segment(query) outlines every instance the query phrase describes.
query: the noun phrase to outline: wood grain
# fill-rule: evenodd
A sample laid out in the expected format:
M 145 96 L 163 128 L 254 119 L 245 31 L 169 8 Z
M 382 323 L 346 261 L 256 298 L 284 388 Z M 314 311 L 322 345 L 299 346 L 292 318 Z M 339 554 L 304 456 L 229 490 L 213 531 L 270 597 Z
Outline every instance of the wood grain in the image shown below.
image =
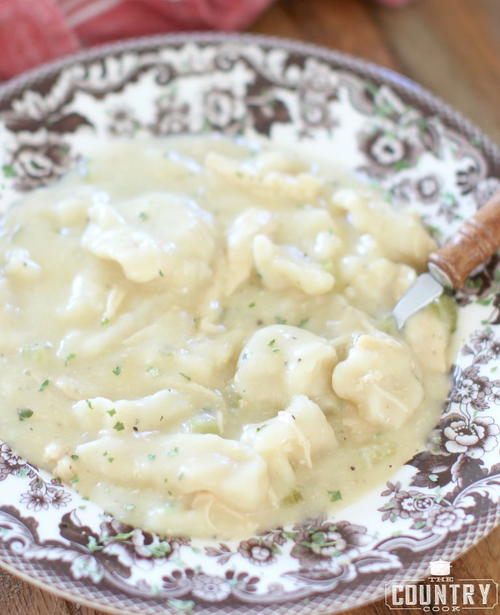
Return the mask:
M 387 45 L 396 59 L 400 71 L 429 89 L 459 110 L 498 142 L 500 138 L 500 106 L 498 102 L 500 75 L 499 53 L 500 49 L 500 3 L 495 0 L 420 0 L 401 10 L 388 10 L 376 5 L 371 5 L 371 15 L 381 32 Z
M 498 103 L 500 76 L 500 0 L 418 0 L 406 7 L 398 9 L 385 8 L 367 0 L 281 0 L 274 3 L 250 28 L 251 32 L 287 37 L 311 42 L 357 55 L 401 72 L 428 88 L 465 114 L 494 139 L 500 142 L 500 107 Z M 0 615 L 97 615 L 98 611 L 70 603 L 20 581 L 0 571 Z M 455 578 L 495 578 L 500 582 L 500 528 L 454 563 L 452 571 Z M 391 612 L 381 602 L 349 611 L 349 615 L 387 615 Z M 398 615 L 413 615 L 416 611 L 398 610 Z
M 463 286 L 469 274 L 477 267 L 489 259 L 500 247 L 500 190 L 470 219 L 465 221 L 449 242 L 437 251 L 430 254 L 429 259 L 430 267 L 435 266 L 443 273 L 449 281 L 451 287 L 457 290 Z M 444 286 L 449 285 L 445 281 Z

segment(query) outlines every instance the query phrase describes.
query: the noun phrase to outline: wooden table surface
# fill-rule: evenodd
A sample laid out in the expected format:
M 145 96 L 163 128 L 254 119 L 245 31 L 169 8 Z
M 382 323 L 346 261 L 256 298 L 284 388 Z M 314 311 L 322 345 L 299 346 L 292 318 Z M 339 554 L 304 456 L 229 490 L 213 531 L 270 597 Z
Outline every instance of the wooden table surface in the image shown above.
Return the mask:
M 360 56 L 403 73 L 429 89 L 466 115 L 495 140 L 500 141 L 500 0 L 418 0 L 403 9 L 389 9 L 365 0 L 279 0 L 249 28 L 250 32 L 280 36 L 312 42 Z M 0 571 L 0 615 L 97 615 L 98 611 L 73 604 L 44 592 Z M 500 528 L 454 563 L 452 571 L 455 578 L 496 578 L 500 583 Z M 381 602 L 349 611 L 349 615 L 386 615 L 391 612 Z M 399 610 L 395 613 L 411 615 L 414 611 Z

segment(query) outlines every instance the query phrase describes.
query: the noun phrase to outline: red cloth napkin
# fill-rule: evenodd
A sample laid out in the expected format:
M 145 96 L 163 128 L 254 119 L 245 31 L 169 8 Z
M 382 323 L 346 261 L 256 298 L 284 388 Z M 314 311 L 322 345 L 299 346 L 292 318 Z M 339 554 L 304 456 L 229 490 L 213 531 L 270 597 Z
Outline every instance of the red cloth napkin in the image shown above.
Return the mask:
M 0 79 L 6 79 L 46 61 L 74 52 L 84 47 L 123 38 L 181 30 L 236 30 L 247 26 L 272 0 L 0 0 Z
M 235 30 L 244 28 L 273 0 L 0 0 L 0 79 L 6 79 L 46 61 L 74 52 L 84 47 L 124 38 L 181 30 Z M 396 5 L 405 4 L 409 0 L 377 0 L 385 4 Z

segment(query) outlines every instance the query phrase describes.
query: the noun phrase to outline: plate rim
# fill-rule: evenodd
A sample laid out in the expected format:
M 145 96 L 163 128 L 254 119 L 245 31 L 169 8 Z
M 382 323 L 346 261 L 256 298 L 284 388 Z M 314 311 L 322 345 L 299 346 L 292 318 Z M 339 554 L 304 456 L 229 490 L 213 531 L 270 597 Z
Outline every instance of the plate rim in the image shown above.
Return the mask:
M 106 43 L 44 63 L 8 80 L 0 86 L 0 105 L 7 98 L 25 87 L 79 62 L 92 61 L 111 54 L 129 51 L 144 51 L 150 48 L 171 44 L 197 43 L 222 43 L 226 42 L 243 43 L 282 47 L 290 51 L 295 51 L 335 61 L 349 69 L 354 70 L 379 80 L 388 82 L 398 90 L 412 93 L 420 104 L 425 105 L 434 110 L 444 119 L 452 123 L 452 127 L 457 128 L 466 133 L 468 139 L 475 138 L 481 141 L 481 145 L 489 156 L 495 160 L 495 164 L 500 166 L 500 146 L 471 120 L 443 99 L 404 74 L 358 56 L 325 46 L 284 37 L 248 33 L 192 31 L 134 37 L 110 43 Z
M 401 73 L 357 56 L 324 46 L 283 37 L 246 33 L 190 31 L 186 32 L 137 37 L 100 45 L 43 64 L 9 80 L 0 85 L 0 107 L 12 97 L 31 87 L 36 87 L 39 82 L 56 75 L 65 69 L 79 63 L 91 62 L 116 54 L 131 52 L 145 52 L 163 47 L 187 44 L 214 44 L 257 45 L 269 48 L 277 48 L 329 61 L 340 68 L 390 86 L 399 94 L 412 95 L 412 105 L 429 112 L 434 113 L 450 127 L 460 132 L 468 141 L 476 140 L 475 146 L 482 150 L 491 165 L 492 174 L 500 177 L 500 146 L 482 130 L 449 103 Z M 54 585 L 49 585 L 0 560 L 0 567 L 16 577 L 53 595 L 111 614 L 133 615 L 137 612 L 117 608 L 94 601 L 80 594 L 76 596 Z M 373 594 L 373 599 L 335 610 L 335 614 L 371 604 L 383 598 L 384 592 L 383 588 Z M 479 539 L 460 551 L 455 557 L 461 557 L 498 529 L 498 525 L 493 527 Z M 421 579 L 424 575 L 418 574 L 414 579 Z

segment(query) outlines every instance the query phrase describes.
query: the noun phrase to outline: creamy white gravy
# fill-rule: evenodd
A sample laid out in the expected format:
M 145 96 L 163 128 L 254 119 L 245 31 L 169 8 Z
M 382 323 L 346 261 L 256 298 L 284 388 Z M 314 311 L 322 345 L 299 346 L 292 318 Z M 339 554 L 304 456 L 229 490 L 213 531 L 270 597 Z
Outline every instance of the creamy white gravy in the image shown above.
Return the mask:
M 6 212 L 0 227 L 1 368 L 0 389 L 0 437 L 33 462 L 49 470 L 122 521 L 159 533 L 186 533 L 193 536 L 242 537 L 263 528 L 329 512 L 355 500 L 388 477 L 419 450 L 437 419 L 447 391 L 449 320 L 444 304 L 432 305 L 413 317 L 400 335 L 388 313 L 422 268 L 434 244 L 414 213 L 393 209 L 380 192 L 325 167 L 275 149 L 268 141 L 250 149 L 246 144 L 212 136 L 143 143 L 127 142 L 107 146 L 54 186 L 33 192 Z

